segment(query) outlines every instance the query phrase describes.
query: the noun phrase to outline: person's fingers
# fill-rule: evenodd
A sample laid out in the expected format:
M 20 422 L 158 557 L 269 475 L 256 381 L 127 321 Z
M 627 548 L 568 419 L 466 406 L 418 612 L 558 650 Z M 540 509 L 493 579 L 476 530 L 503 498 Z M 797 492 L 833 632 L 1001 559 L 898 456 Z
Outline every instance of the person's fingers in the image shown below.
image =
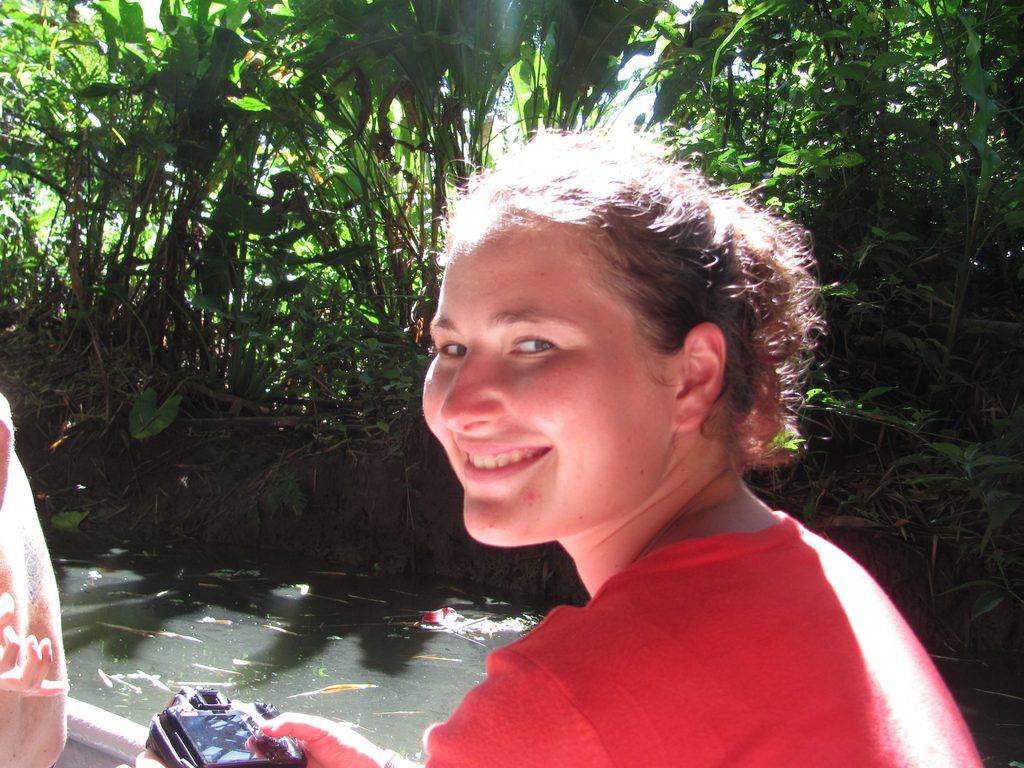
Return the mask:
M 121 764 L 115 767 L 117 768 L 166 768 L 163 764 L 157 761 L 150 760 L 145 756 L 149 753 L 141 753 L 136 759 L 136 761 L 132 767 L 126 764 Z
M 54 657 L 52 640 L 45 636 L 39 643 L 40 661 L 40 669 L 38 679 L 34 687 L 37 691 L 41 691 L 46 681 L 46 677 L 53 671 L 53 661 Z
M 48 673 L 52 659 L 52 652 L 49 639 L 45 637 L 41 642 L 33 635 L 29 635 L 24 656 L 24 668 L 22 677 L 26 692 L 31 692 L 40 688 Z
M 53 651 L 52 642 L 47 637 L 40 641 L 32 634 L 22 641 L 9 626 L 3 633 L 4 647 L 0 663 L 0 689 L 18 692 L 24 695 L 53 696 L 67 693 L 69 687 L 67 681 L 49 681 L 45 679 L 51 669 L 53 660 Z
M 137 756 L 134 765 L 134 768 L 167 768 L 159 759 L 155 753 L 150 750 L 146 750 Z M 123 764 L 116 767 L 119 768 L 133 768 L 133 767 Z
M 262 731 L 268 735 L 275 737 L 289 736 L 308 742 L 312 742 L 329 734 L 332 728 L 337 728 L 337 723 L 327 718 L 299 713 L 285 713 L 277 716 L 272 719 L 263 721 L 260 725 Z
M 41 657 L 38 639 L 33 635 L 29 635 L 23 642 L 20 669 L 20 681 L 22 690 L 27 691 L 37 686 L 42 679 L 40 676 Z M 45 669 L 42 676 L 45 677 Z
M 7 671 L 15 669 L 18 665 L 21 652 L 21 641 L 18 635 L 11 626 L 6 626 L 2 632 L 3 642 L 3 652 L 0 656 L 0 673 L 6 673 Z

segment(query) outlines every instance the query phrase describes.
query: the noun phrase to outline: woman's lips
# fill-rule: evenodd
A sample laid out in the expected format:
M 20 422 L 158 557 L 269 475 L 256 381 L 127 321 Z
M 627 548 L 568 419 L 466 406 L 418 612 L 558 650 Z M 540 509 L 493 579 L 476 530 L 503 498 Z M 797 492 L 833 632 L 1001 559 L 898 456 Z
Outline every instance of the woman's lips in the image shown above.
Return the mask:
M 497 452 L 477 453 L 466 452 L 466 459 L 464 467 L 467 477 L 475 480 L 482 479 L 496 479 L 507 476 L 535 463 L 548 452 L 550 448 L 524 448 Z

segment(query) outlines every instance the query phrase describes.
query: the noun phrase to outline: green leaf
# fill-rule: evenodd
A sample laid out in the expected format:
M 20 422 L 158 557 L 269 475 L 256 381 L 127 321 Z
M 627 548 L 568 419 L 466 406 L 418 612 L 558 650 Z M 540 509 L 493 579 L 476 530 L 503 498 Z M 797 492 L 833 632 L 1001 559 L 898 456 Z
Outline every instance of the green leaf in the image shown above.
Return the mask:
M 860 291 L 859 287 L 856 283 L 848 282 L 846 283 L 838 283 L 827 285 L 822 287 L 822 294 L 829 297 L 844 298 L 851 298 L 856 297 Z
M 980 547 L 982 553 L 986 550 L 993 535 L 1001 529 L 1024 505 L 1024 496 L 1002 491 L 993 491 L 986 495 L 985 502 L 988 519 L 988 523 Z
M 54 514 L 50 519 L 51 524 L 58 529 L 68 531 L 77 531 L 81 523 L 90 513 L 87 511 L 65 510 Z
M 257 98 L 249 96 L 243 97 L 239 97 L 227 96 L 228 101 L 243 110 L 250 112 L 272 111 L 272 107 L 265 102 Z
M 962 448 L 955 444 L 944 442 L 936 442 L 928 444 L 935 452 L 946 458 L 958 463 L 963 461 L 964 457 L 964 452 Z
M 220 315 L 224 314 L 224 303 L 221 297 L 214 296 L 207 294 L 198 294 L 192 299 L 191 303 L 194 308 Z
M 79 97 L 85 99 L 104 98 L 114 94 L 123 91 L 123 86 L 117 83 L 101 82 L 97 81 L 90 84 L 84 88 L 79 93 Z
M 161 406 L 157 407 L 157 393 L 152 387 L 145 389 L 134 404 L 129 415 L 129 423 L 130 433 L 132 437 L 140 440 L 155 436 L 171 425 L 177 416 L 182 398 L 181 394 L 169 397 Z
M 864 156 L 855 151 L 842 152 L 830 157 L 830 164 L 837 167 L 846 168 L 857 166 L 865 162 Z
M 142 6 L 138 3 L 125 0 L 121 0 L 119 12 L 121 31 L 123 38 L 123 42 L 139 44 L 146 42 L 146 30 Z
M 1003 602 L 1006 596 L 1004 592 L 989 591 L 980 595 L 973 603 L 970 615 L 970 620 L 972 621 L 993 610 Z
M 121 23 L 121 2 L 118 0 L 100 0 L 94 4 L 96 8 L 111 21 L 118 25 Z
M 914 58 L 907 53 L 896 51 L 881 51 L 874 59 L 871 63 L 872 67 L 878 69 L 886 69 L 914 62 Z
M 862 81 L 866 79 L 868 72 L 867 68 L 861 63 L 852 63 L 848 64 L 837 64 L 828 69 L 828 74 L 838 80 L 849 80 Z

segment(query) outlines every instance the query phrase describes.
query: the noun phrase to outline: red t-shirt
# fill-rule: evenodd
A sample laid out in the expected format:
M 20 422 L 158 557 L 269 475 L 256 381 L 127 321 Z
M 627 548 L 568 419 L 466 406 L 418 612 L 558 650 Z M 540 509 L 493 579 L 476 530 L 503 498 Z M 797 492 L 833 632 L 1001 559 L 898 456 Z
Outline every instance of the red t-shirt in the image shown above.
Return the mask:
M 966 725 L 927 654 L 877 584 L 845 554 L 780 513 L 780 524 L 755 534 L 731 534 L 681 542 L 656 552 L 609 580 L 584 608 L 559 607 L 526 637 L 489 655 L 487 680 L 469 693 L 449 721 L 431 728 L 425 737 L 429 768 L 491 767 L 720 766 L 755 768 L 803 766 L 905 766 L 970 768 L 981 764 Z

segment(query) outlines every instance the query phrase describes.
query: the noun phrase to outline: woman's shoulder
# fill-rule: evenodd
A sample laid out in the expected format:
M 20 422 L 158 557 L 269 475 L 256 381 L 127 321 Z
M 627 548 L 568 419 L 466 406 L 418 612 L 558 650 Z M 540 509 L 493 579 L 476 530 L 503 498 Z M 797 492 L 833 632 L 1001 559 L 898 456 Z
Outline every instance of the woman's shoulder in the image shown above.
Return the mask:
M 667 659 L 677 659 L 684 647 L 688 654 L 714 653 L 722 635 L 741 636 L 750 626 L 753 614 L 762 612 L 767 604 L 778 614 L 794 600 L 793 590 L 805 591 L 814 578 L 808 572 L 815 554 L 801 541 L 800 528 L 787 518 L 771 528 L 755 534 L 725 535 L 675 543 L 635 563 L 609 580 L 584 607 L 562 606 L 553 609 L 535 629 L 507 649 L 509 654 L 530 660 L 552 670 L 607 666 L 606 658 L 633 660 L 639 647 Z
M 865 649 L 878 656 L 912 658 L 920 669 L 927 667 L 927 656 L 889 599 L 862 567 L 838 549 L 787 517 L 771 528 L 755 534 L 724 535 L 674 544 L 649 556 L 609 580 L 585 607 L 556 607 L 535 630 L 494 656 L 502 664 L 504 652 L 513 666 L 526 663 L 555 676 L 565 676 L 585 686 L 588 673 L 636 681 L 648 675 L 654 684 L 667 673 L 692 676 L 692 669 L 713 669 L 719 677 L 715 687 L 725 686 L 731 675 L 756 674 L 766 661 L 789 670 L 788 674 L 829 676 L 828 670 L 848 660 L 853 667 L 862 666 Z
M 559 607 L 526 637 L 491 655 L 488 682 L 515 679 L 520 690 L 551 691 L 591 722 L 622 723 L 657 734 L 662 743 L 713 762 L 756 733 L 775 733 L 758 747 L 766 758 L 750 764 L 804 764 L 812 756 L 851 754 L 877 761 L 893 743 L 906 746 L 907 765 L 918 765 L 917 755 L 957 753 L 970 765 L 970 739 L 952 701 L 924 651 L 886 596 L 863 569 L 838 549 L 791 521 L 762 536 L 669 547 L 608 582 L 585 608 Z M 687 722 L 694 737 L 678 741 L 670 735 L 678 722 Z M 630 745 L 605 743 L 611 754 Z

